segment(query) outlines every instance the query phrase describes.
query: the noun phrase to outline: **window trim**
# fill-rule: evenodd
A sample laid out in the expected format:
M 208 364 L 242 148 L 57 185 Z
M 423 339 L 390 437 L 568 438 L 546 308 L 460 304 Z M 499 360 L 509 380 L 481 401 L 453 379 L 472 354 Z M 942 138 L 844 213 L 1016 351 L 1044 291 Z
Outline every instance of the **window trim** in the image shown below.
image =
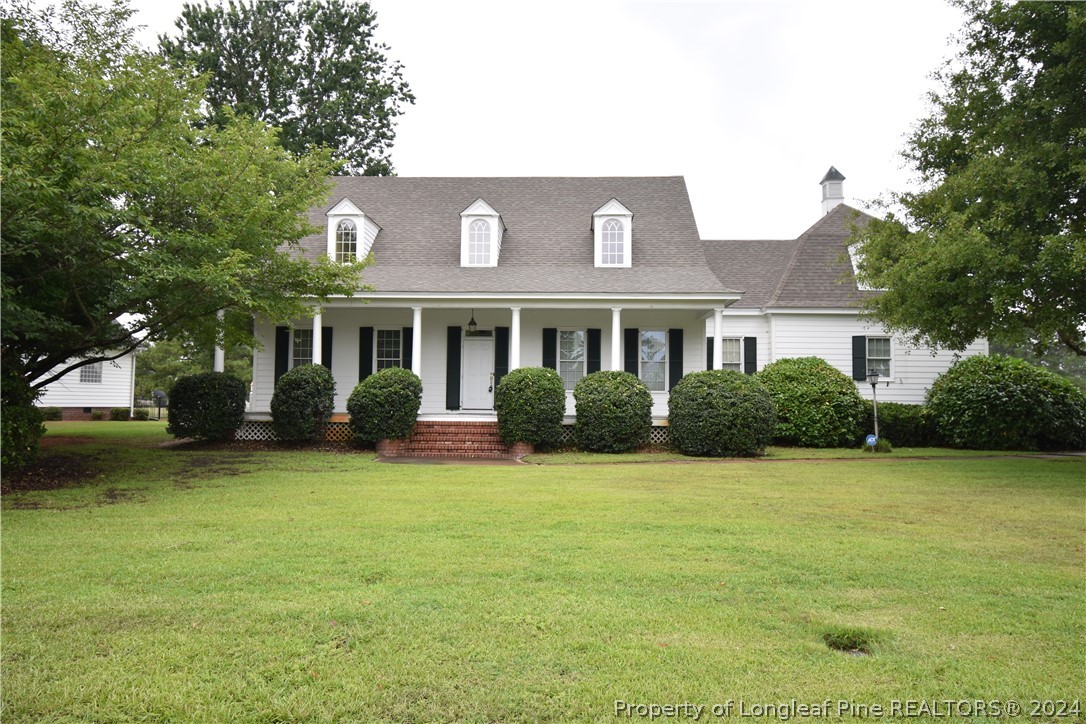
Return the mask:
M 398 338 L 398 347 L 399 359 L 398 364 L 393 366 L 404 368 L 404 360 L 403 356 L 404 348 L 404 332 L 402 327 L 398 327 L 387 325 L 385 326 L 375 326 L 373 337 L 373 349 L 371 350 L 372 368 L 374 374 L 384 368 L 379 367 L 379 360 L 377 355 L 380 332 L 385 331 L 385 332 L 392 331 L 397 332 Z
M 744 362 L 744 336 L 736 337 L 727 336 L 729 337 L 721 337 L 721 369 L 733 369 L 729 367 L 724 366 L 734 364 L 734 371 L 743 372 Z M 724 347 L 723 342 L 734 341 L 737 345 L 737 361 L 734 363 L 728 362 L 724 360 Z
M 558 327 L 555 332 L 556 336 L 555 343 L 556 354 L 555 359 L 558 374 L 561 378 L 562 372 L 562 361 L 561 336 L 563 332 L 580 332 L 582 335 L 581 375 L 577 382 L 587 376 L 588 354 L 588 328 L 582 327 Z M 566 393 L 572 393 L 573 388 L 566 388 Z M 563 386 L 565 387 L 565 381 L 563 377 Z
M 468 225 L 468 266 L 478 266 L 482 267 L 491 266 L 491 260 L 493 252 L 493 230 L 489 219 L 478 217 L 472 219 Z M 476 236 L 484 230 L 480 225 L 485 225 L 485 239 L 481 240 Z M 484 248 L 486 252 L 479 252 L 480 245 Z
M 600 259 L 600 267 L 616 267 L 620 268 L 628 266 L 626 262 L 628 252 L 626 226 L 622 219 L 611 216 L 604 219 L 601 224 Z M 617 226 L 618 237 L 618 261 L 608 261 L 607 256 L 615 253 L 607 248 L 609 244 L 614 244 L 616 240 L 607 238 L 614 232 L 614 226 Z
M 288 367 L 288 371 L 302 365 L 296 363 L 297 357 L 295 353 L 296 347 L 296 335 L 299 331 L 310 335 L 309 350 L 309 362 L 302 364 L 313 364 L 313 330 L 304 328 L 291 328 L 290 333 L 290 363 Z
M 99 360 L 80 367 L 80 384 L 103 384 L 103 372 L 104 366 L 103 361 Z M 97 379 L 87 379 L 85 375 L 96 370 Z
M 638 327 L 638 379 L 648 386 L 644 379 L 643 372 L 642 363 L 646 361 L 642 357 L 642 343 L 644 332 L 662 332 L 664 339 L 664 348 L 663 389 L 659 390 L 654 390 L 649 388 L 650 393 L 665 393 L 669 392 L 670 367 L 671 360 L 670 347 L 670 337 L 668 328 L 644 328 Z
M 888 374 L 884 376 L 880 375 L 880 382 L 884 380 L 889 381 L 895 377 L 895 370 L 894 357 L 895 347 L 893 337 L 889 335 L 881 334 L 883 335 L 865 335 L 865 372 L 871 371 L 871 360 L 888 360 Z M 876 357 L 872 358 L 870 354 L 870 344 L 871 340 L 887 340 L 889 343 L 889 357 Z
M 334 261 L 341 264 L 347 264 L 356 262 L 358 258 L 358 254 L 359 246 L 358 242 L 359 234 L 359 224 L 352 218 L 341 218 L 336 222 L 334 235 L 335 241 Z M 340 238 L 345 224 L 350 224 L 353 237 L 349 242 L 346 242 Z M 352 244 L 353 248 L 351 252 L 346 252 L 341 249 L 341 245 L 348 244 Z M 350 259 L 345 258 L 349 253 Z

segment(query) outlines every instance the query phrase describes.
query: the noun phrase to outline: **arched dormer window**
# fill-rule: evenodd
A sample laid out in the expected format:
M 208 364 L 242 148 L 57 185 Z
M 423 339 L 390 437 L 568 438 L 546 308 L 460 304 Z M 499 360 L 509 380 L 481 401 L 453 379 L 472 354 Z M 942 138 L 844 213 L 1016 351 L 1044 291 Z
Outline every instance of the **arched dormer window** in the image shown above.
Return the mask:
M 460 258 L 462 267 L 497 267 L 499 258 L 505 226 L 500 215 L 483 198 L 478 198 L 461 213 L 461 235 Z
M 594 266 L 606 268 L 627 268 L 632 267 L 633 213 L 616 199 L 613 198 L 593 213 L 592 223 L 594 244 Z
M 344 197 L 326 213 L 327 220 L 327 256 L 337 263 L 348 264 L 364 258 L 369 254 L 380 229 L 376 222 L 368 216 L 349 199 Z
M 344 219 L 338 222 L 336 230 L 336 241 L 335 258 L 337 262 L 346 264 L 355 262 L 357 258 L 357 227 L 353 220 L 348 219 Z
M 490 264 L 490 257 L 491 247 L 490 238 L 491 228 L 489 222 L 483 219 L 476 219 L 470 224 L 469 232 L 468 264 L 473 265 L 479 265 L 486 266 Z
M 625 260 L 624 225 L 619 219 L 609 219 L 604 222 L 602 229 L 602 238 L 601 261 L 604 266 L 623 266 Z

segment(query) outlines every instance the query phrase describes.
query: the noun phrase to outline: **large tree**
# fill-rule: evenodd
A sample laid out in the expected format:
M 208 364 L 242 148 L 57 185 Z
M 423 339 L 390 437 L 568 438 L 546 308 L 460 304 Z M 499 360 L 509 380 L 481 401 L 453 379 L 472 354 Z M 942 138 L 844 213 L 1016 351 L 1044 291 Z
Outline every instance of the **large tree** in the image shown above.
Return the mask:
M 387 47 L 374 41 L 375 15 L 368 3 L 339 0 L 231 0 L 226 6 L 218 3 L 185 4 L 177 24 L 180 33 L 176 38 L 160 36 L 160 51 L 169 59 L 208 76 L 207 96 L 214 120 L 220 122 L 232 112 L 253 116 L 281 129 L 280 140 L 287 149 L 300 153 L 323 145 L 332 149 L 334 158 L 342 163 L 341 172 L 351 175 L 391 175 L 393 166 L 389 157 L 395 134 L 394 121 L 415 98 L 403 78 L 402 65 L 386 58 Z
M 960 350 L 980 336 L 1016 346 L 1031 345 L 1039 354 L 1056 344 L 1086 356 L 1083 332 L 1086 327 L 1086 5 L 1066 2 L 997 2 L 970 0 L 956 3 L 968 14 L 959 54 L 935 75 L 941 87 L 930 96 L 931 112 L 915 126 L 903 155 L 918 174 L 919 190 L 890 195 L 888 207 L 901 209 L 856 231 L 862 257 L 858 265 L 862 282 L 887 291 L 871 300 L 869 312 L 890 328 L 935 346 Z
M 297 156 L 281 148 L 273 131 L 260 121 L 227 115 L 222 126 L 205 122 L 203 84 L 179 73 L 159 56 L 135 48 L 128 23 L 132 12 L 120 1 L 109 8 L 68 0 L 60 11 L 32 11 L 26 4 L 7 7 L 2 18 L 3 129 L 0 252 L 2 287 L 2 363 L 6 372 L 15 371 L 35 389 L 92 360 L 115 358 L 144 341 L 175 336 L 209 343 L 226 335 L 244 342 L 252 316 L 283 320 L 304 316 L 312 300 L 355 290 L 360 266 L 307 261 L 296 254 L 298 239 L 312 232 L 305 211 L 326 200 L 330 155 L 324 150 Z M 218 322 L 216 311 L 227 309 L 226 324 Z

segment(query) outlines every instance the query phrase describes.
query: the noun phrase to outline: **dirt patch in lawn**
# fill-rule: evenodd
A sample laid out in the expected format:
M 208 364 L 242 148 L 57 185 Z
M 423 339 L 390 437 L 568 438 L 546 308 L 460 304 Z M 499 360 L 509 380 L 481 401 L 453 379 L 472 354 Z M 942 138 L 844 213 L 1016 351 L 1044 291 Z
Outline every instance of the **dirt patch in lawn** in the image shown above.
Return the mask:
M 5 470 L 0 483 L 0 494 L 31 491 L 52 490 L 83 485 L 87 483 L 99 473 L 97 456 L 60 453 L 40 457 L 21 469 L 14 471 Z
M 240 475 L 249 471 L 245 464 L 249 462 L 253 455 L 249 453 L 234 453 L 219 455 L 197 455 L 187 458 L 182 466 L 173 476 L 173 486 L 178 489 L 187 489 L 193 487 L 199 481 L 219 477 Z

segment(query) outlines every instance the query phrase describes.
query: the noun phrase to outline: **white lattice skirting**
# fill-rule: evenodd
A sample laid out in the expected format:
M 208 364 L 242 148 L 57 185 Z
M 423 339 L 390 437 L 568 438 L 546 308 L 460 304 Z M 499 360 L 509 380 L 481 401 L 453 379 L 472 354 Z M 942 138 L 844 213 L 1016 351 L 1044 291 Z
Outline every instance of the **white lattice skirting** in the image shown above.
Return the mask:
M 271 421 L 263 420 L 251 420 L 243 422 L 236 432 L 235 439 L 239 441 L 272 441 L 276 439 Z M 343 443 L 349 442 L 353 439 L 347 422 L 329 422 L 326 427 L 326 440 L 330 442 Z M 668 444 L 668 427 L 653 425 L 650 431 L 650 443 L 664 445 Z M 563 425 L 563 433 L 559 443 L 563 445 L 572 445 L 574 441 L 574 425 Z

